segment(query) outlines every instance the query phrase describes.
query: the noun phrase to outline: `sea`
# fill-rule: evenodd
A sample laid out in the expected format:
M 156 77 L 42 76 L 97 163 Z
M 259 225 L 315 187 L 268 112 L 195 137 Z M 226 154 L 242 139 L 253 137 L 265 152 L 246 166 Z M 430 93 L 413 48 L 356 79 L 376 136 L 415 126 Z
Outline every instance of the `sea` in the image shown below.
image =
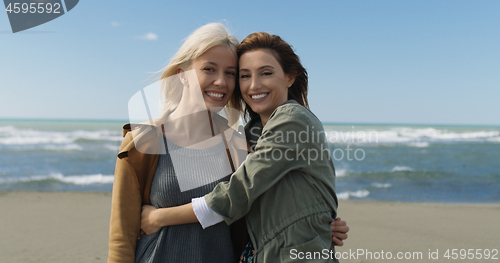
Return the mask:
M 416 202 L 425 203 L 500 203 L 500 127 L 484 126 L 406 125 L 390 124 L 384 125 L 362 124 L 338 124 L 324 123 L 325 135 L 330 144 L 329 152 L 336 169 L 336 190 L 339 200 Z M 122 138 L 122 125 L 127 121 L 39 120 L 0 120 L 0 190 L 47 191 L 112 191 L 114 167 Z

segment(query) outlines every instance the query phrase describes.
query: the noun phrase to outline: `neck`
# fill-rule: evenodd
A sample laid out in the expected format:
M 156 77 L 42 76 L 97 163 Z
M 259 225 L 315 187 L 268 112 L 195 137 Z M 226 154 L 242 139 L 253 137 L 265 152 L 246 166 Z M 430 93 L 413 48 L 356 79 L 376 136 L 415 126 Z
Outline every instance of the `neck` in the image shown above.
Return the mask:
M 259 114 L 262 124 L 263 128 L 265 126 L 270 116 L 266 114 Z
M 219 132 L 212 122 L 213 116 L 208 110 L 191 113 L 181 112 L 176 110 L 168 116 L 165 122 L 164 129 L 166 138 L 180 146 L 186 147 L 208 140 Z

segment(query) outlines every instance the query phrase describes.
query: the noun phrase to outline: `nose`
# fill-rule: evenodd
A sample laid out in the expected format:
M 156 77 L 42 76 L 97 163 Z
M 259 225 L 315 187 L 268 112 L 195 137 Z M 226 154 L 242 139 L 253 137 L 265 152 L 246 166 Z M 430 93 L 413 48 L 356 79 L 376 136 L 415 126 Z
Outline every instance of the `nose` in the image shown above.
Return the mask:
M 227 86 L 227 80 L 225 75 L 224 72 L 219 72 L 219 75 L 218 73 L 214 82 L 214 85 L 222 88 L 226 88 Z
M 258 78 L 251 76 L 250 83 L 250 90 L 256 90 L 260 87 L 260 83 L 258 79 Z

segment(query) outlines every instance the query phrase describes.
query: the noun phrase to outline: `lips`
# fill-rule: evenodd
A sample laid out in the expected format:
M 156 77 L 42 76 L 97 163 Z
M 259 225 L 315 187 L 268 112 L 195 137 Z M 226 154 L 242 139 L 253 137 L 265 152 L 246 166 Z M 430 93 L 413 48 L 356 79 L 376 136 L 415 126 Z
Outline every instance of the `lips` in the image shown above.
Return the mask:
M 262 93 L 252 94 L 248 96 L 250 97 L 252 101 L 257 102 L 263 101 L 264 100 L 268 97 L 269 93 L 269 92 L 265 93 Z
M 225 95 L 225 93 L 214 91 L 206 91 L 205 94 L 210 98 L 217 101 L 222 101 Z

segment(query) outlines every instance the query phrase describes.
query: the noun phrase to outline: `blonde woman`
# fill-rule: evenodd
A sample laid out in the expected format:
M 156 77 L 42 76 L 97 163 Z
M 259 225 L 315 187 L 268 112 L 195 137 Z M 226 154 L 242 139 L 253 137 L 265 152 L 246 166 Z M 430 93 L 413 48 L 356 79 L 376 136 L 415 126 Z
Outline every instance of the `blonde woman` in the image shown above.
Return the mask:
M 165 99 L 163 116 L 150 125 L 125 126 L 123 130 L 126 134 L 117 159 L 113 189 L 108 262 L 235 262 L 236 257 L 232 246 L 229 226 L 221 224 L 209 232 L 194 224 L 165 228 L 153 235 L 140 237 L 141 210 L 142 204 L 150 204 L 156 207 L 166 207 L 184 204 L 202 193 L 209 193 L 217 183 L 229 179 L 231 169 L 223 177 L 192 189 L 181 189 L 174 167 L 172 151 L 195 158 L 197 163 L 227 163 L 226 147 L 220 139 L 221 130 L 228 129 L 216 112 L 226 105 L 234 90 L 237 72 L 237 64 L 236 49 L 238 42 L 221 23 L 211 23 L 198 29 L 190 35 L 162 72 L 162 86 Z M 212 166 L 219 173 L 226 169 Z M 233 149 L 233 157 L 238 155 Z M 186 157 L 186 162 L 193 162 Z M 185 165 L 181 163 L 176 168 Z M 232 161 L 237 164 L 237 160 Z

